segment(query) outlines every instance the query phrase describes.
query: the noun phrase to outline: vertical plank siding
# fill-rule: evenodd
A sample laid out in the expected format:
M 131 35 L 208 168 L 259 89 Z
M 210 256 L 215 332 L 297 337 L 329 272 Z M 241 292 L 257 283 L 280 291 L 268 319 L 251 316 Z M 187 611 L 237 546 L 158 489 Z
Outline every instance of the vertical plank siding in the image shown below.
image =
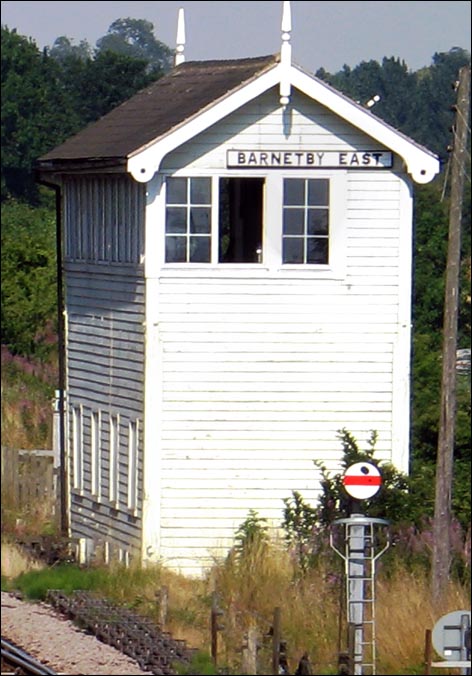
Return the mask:
M 140 556 L 141 541 L 143 449 L 139 447 L 135 467 L 138 489 L 136 508 L 130 510 L 128 498 L 128 425 L 143 421 L 144 397 L 144 275 L 141 261 L 144 253 L 144 188 L 127 177 L 86 177 L 65 181 L 65 258 L 67 325 L 67 403 L 69 414 L 80 406 L 82 425 L 82 479 L 79 486 L 71 491 L 71 520 L 73 537 L 92 539 L 99 550 L 104 548 L 105 539 L 113 556 Z M 110 422 L 112 418 L 119 422 L 119 445 L 117 451 L 115 485 L 110 487 L 111 470 L 110 465 Z M 74 475 L 74 462 L 70 461 L 71 486 L 77 486 Z M 69 425 L 69 448 L 73 447 L 73 426 Z M 93 419 L 98 417 L 100 425 L 94 436 Z M 99 464 L 94 466 L 95 453 L 99 453 Z

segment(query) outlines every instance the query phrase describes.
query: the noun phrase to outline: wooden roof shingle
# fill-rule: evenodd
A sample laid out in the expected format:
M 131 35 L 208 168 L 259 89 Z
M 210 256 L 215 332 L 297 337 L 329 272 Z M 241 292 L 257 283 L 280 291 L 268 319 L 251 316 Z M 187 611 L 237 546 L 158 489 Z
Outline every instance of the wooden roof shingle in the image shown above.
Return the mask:
M 134 152 L 166 134 L 199 113 L 207 107 L 276 65 L 279 60 L 278 54 L 261 57 L 220 61 L 201 61 L 185 62 L 175 68 L 168 74 L 139 92 L 104 116 L 40 158 L 39 163 L 41 169 L 64 162 L 124 159 Z

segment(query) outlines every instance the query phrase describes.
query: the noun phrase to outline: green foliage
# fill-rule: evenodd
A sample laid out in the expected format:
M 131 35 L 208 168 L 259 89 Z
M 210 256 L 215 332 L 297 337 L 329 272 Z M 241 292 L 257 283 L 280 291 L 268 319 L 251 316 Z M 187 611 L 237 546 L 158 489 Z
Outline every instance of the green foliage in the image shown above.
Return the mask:
M 86 590 L 88 591 L 102 589 L 106 586 L 106 580 L 110 573 L 106 569 L 94 568 L 79 568 L 78 566 L 69 564 L 61 564 L 51 568 L 50 567 L 37 571 L 32 571 L 22 574 L 14 580 L 15 588 L 19 590 L 28 598 L 34 600 L 45 600 L 47 595 L 48 590 L 61 590 L 66 593 L 70 593 L 76 590 Z
M 357 511 L 367 516 L 387 519 L 393 522 L 408 518 L 408 478 L 389 463 L 379 463 L 375 457 L 375 447 L 377 439 L 377 433 L 373 431 L 367 442 L 366 450 L 361 450 L 356 439 L 347 429 L 341 429 L 338 436 L 341 442 L 343 453 L 341 464 L 343 471 L 332 477 L 321 463 L 315 462 L 322 474 L 322 491 L 319 502 L 319 518 L 321 526 L 325 528 L 329 526 L 334 519 L 345 518 Z M 371 498 L 359 501 L 349 496 L 343 487 L 342 480 L 344 472 L 351 465 L 360 462 L 371 463 L 379 468 L 382 478 L 382 485 L 379 491 Z
M 373 109 L 374 114 L 436 153 L 443 159 L 447 159 L 447 148 L 451 143 L 451 135 L 450 128 L 454 120 L 451 107 L 455 102 L 455 93 L 451 85 L 457 80 L 460 67 L 470 64 L 470 53 L 460 48 L 453 48 L 448 52 L 434 54 L 432 66 L 416 72 L 410 72 L 405 62 L 394 58 L 384 58 L 381 64 L 374 60 L 362 62 L 353 69 L 345 65 L 342 70 L 335 74 L 331 74 L 322 69 L 318 70 L 316 75 L 363 105 L 375 95 L 380 95 L 380 100 Z
M 179 662 L 173 663 L 173 667 L 177 674 L 184 676 L 187 675 L 193 675 L 197 674 L 202 675 L 212 675 L 220 673 L 215 666 L 211 657 L 207 652 L 201 651 L 195 653 L 189 665 Z
M 34 164 L 38 158 L 93 121 L 104 115 L 169 70 L 172 51 L 152 35 L 152 25 L 145 21 L 128 19 L 112 23 L 110 31 L 94 54 L 85 40 L 76 47 L 67 36 L 58 37 L 51 49 L 41 52 L 34 42 L 3 26 L 1 30 L 2 50 L 1 60 L 2 80 L 2 201 L 10 196 L 26 199 L 33 204 L 38 202 L 38 187 L 33 174 Z
M 56 63 L 41 53 L 33 42 L 2 26 L 1 31 L 1 53 L 2 121 L 1 134 L 2 156 L 2 200 L 9 194 L 26 198 L 34 203 L 38 200 L 37 189 L 32 172 L 33 164 L 39 156 L 56 145 L 77 129 L 79 121 L 62 88 Z
M 71 55 L 61 60 L 61 78 L 64 90 L 80 119 L 81 127 L 102 117 L 156 79 L 155 75 L 147 74 L 147 61 L 143 59 L 138 59 L 122 54 L 106 51 L 98 53 L 94 59 L 89 58 L 85 59 L 77 55 Z
M 242 557 L 249 553 L 259 546 L 263 545 L 269 541 L 267 520 L 260 517 L 255 510 L 250 509 L 247 518 L 240 524 L 235 533 L 235 537 L 234 552 L 237 556 Z
M 284 498 L 283 523 L 282 525 L 285 532 L 285 538 L 288 545 L 294 549 L 298 564 L 301 571 L 304 572 L 310 567 L 314 565 L 315 559 L 313 548 L 313 542 L 316 535 L 319 534 L 319 509 L 311 507 L 304 499 L 298 491 L 293 491 L 291 498 Z
M 147 71 L 157 75 L 162 75 L 172 67 L 173 51 L 154 36 L 154 25 L 147 20 L 126 18 L 115 20 L 108 29 L 108 33 L 97 41 L 98 55 L 110 52 L 134 59 L 143 60 L 147 65 Z
M 78 45 L 74 45 L 72 40 L 65 36 L 59 36 L 54 42 L 52 48 L 48 49 L 49 56 L 63 64 L 70 58 L 77 58 L 84 61 L 92 58 L 92 49 L 86 40 L 82 40 Z
M 55 349 L 57 294 L 57 282 L 55 236 L 55 213 L 46 208 L 35 208 L 20 202 L 10 200 L 2 204 L 1 216 L 2 220 L 1 239 L 2 254 L 1 277 L 1 328 L 2 344 L 8 346 L 13 353 L 47 360 Z

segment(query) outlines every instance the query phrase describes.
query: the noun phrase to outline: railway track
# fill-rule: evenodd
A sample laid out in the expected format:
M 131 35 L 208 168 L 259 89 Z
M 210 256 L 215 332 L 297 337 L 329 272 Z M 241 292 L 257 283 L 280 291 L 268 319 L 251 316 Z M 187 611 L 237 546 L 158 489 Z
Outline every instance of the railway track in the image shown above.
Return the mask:
M 38 675 L 39 676 L 57 676 L 57 673 L 45 665 L 41 663 L 26 652 L 7 639 L 1 637 L 1 673 L 6 674 L 10 673 L 19 674 L 26 676 Z

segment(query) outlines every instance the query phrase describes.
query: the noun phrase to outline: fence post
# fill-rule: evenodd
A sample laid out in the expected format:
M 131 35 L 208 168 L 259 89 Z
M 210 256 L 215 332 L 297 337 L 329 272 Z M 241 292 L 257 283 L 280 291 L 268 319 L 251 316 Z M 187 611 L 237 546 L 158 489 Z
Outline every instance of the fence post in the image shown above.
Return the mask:
M 254 623 L 252 620 L 248 629 L 246 642 L 243 648 L 242 659 L 242 672 L 245 674 L 257 676 L 257 631 Z
M 432 631 L 429 629 L 425 629 L 425 669 L 424 674 L 428 676 L 431 674 L 432 652 Z
M 159 606 L 158 615 L 158 621 L 161 627 L 164 629 L 166 624 L 167 618 L 168 609 L 169 593 L 167 586 L 162 586 L 156 595 L 158 599 Z
M 273 623 L 272 660 L 272 674 L 277 675 L 279 672 L 280 648 L 281 632 L 281 610 L 279 606 L 274 609 Z
M 218 607 L 218 600 L 217 593 L 213 591 L 212 595 L 211 616 L 211 655 L 213 662 L 216 667 L 217 663 L 218 643 L 218 633 L 222 628 L 218 621 L 219 615 L 220 617 L 223 613 Z

